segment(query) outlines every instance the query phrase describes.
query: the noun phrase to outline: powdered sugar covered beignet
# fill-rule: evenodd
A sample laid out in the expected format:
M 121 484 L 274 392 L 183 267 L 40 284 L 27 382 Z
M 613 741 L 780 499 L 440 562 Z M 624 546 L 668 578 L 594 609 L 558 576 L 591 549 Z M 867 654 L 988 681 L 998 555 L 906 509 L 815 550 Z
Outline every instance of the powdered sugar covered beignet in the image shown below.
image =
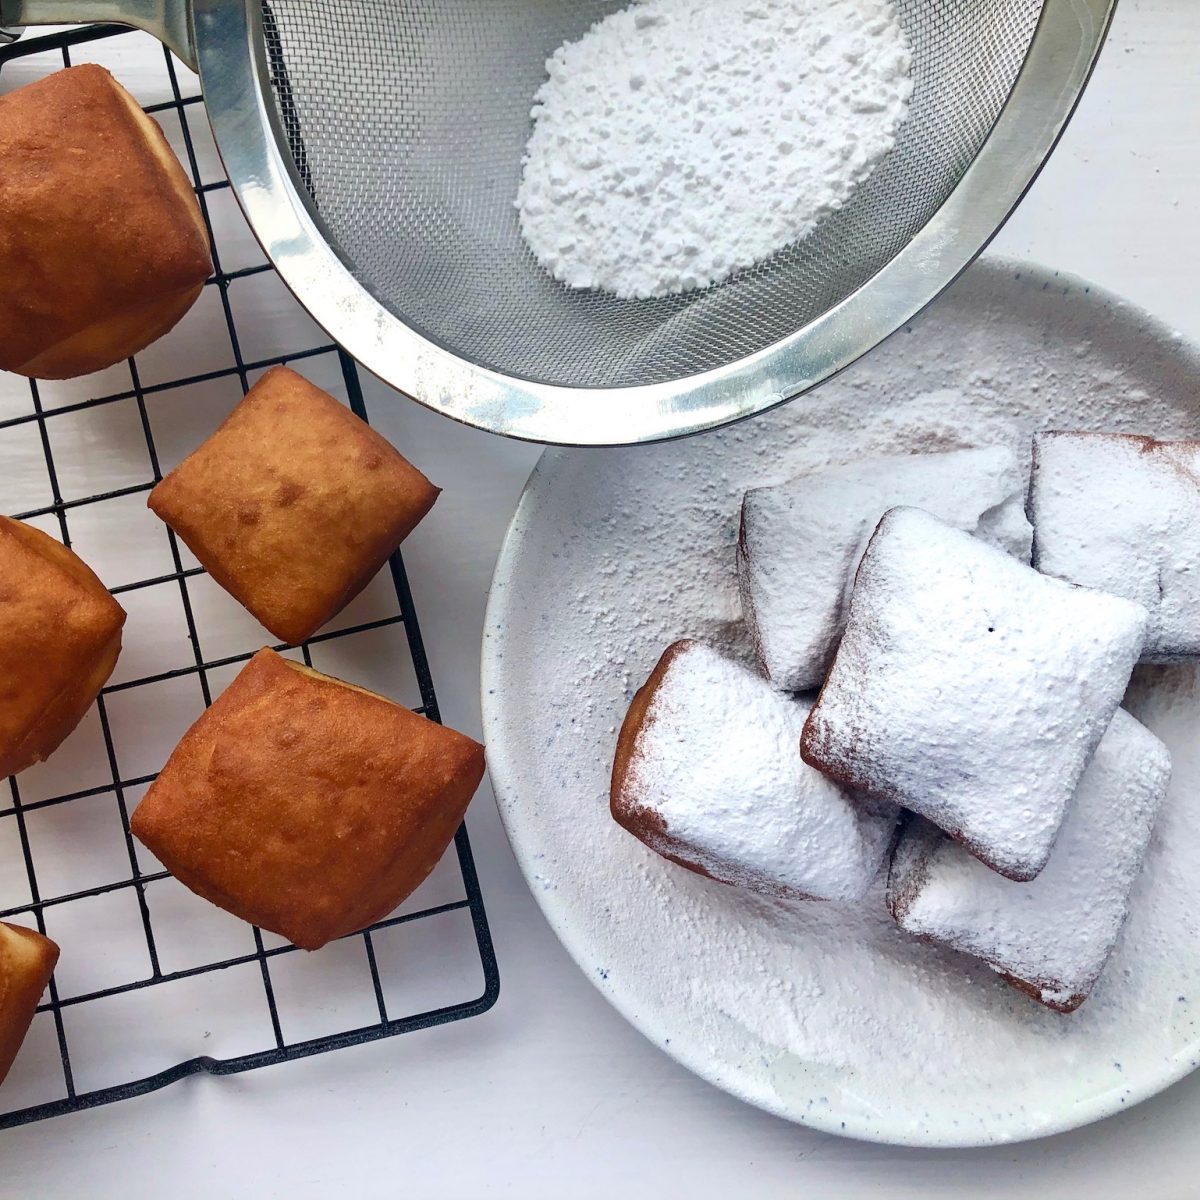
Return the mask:
M 776 896 L 826 900 L 859 899 L 874 880 L 893 840 L 897 813 L 893 806 L 856 801 L 845 790 L 804 764 L 799 753 L 799 736 L 810 706 L 781 695 L 754 672 L 696 641 L 672 644 L 635 698 L 621 730 L 613 770 L 610 809 L 615 820 L 656 852 L 685 867 L 725 883 Z
M 1161 441 L 1136 435 L 1049 431 L 1036 436 L 1029 512 L 1035 524 L 1035 565 L 1044 572 L 1089 587 L 1099 588 L 1144 604 L 1151 614 L 1143 659 L 1165 661 L 1200 655 L 1200 441 Z
M 1042 576 L 1004 553 L 916 508 L 896 508 L 884 516 L 860 564 L 846 627 L 833 667 L 802 734 L 803 758 L 845 786 L 901 805 L 927 817 L 995 870 L 1014 879 L 1030 880 L 1044 867 L 1071 795 L 1121 699 L 1141 649 L 1148 615 L 1142 605 Z
M 918 817 L 905 828 L 893 859 L 888 882 L 888 908 L 900 926 L 912 934 L 983 959 L 1012 984 L 1051 1008 L 1070 1013 L 1086 999 L 1111 953 L 1127 914 L 1129 893 L 1140 870 L 1170 777 L 1170 759 L 1164 744 L 1123 710 L 1118 709 L 1078 786 L 1048 862 L 1035 880 L 1017 883 L 996 874 Z
M 999 446 L 931 454 L 887 457 L 830 467 L 775 486 L 748 490 L 742 504 L 737 564 L 743 612 L 761 665 L 777 688 L 793 692 L 817 688 L 824 678 L 844 625 L 848 596 L 862 552 L 884 511 L 899 504 L 920 507 L 1028 562 L 1032 533 L 1025 516 L 1023 474 L 1012 451 Z

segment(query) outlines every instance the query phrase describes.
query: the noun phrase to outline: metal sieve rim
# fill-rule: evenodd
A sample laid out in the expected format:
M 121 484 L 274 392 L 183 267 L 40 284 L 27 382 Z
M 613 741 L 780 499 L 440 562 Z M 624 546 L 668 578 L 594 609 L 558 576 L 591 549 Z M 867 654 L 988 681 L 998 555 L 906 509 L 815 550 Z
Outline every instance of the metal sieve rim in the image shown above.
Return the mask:
M 334 248 L 295 169 L 273 99 L 260 4 L 253 0 L 193 0 L 192 13 L 200 78 L 214 135 L 232 186 L 252 229 L 284 281 L 316 321 L 374 374 L 410 398 L 467 425 L 526 441 L 577 446 L 626 445 L 671 439 L 744 419 L 802 394 L 854 362 L 932 302 L 981 252 L 1020 201 L 1055 147 L 1091 75 L 1118 0 L 1047 0 L 1015 86 L 981 149 L 945 202 L 902 251 L 840 304 L 764 350 L 701 374 L 645 386 L 587 389 L 519 379 L 473 363 L 426 337 L 391 312 L 358 280 Z

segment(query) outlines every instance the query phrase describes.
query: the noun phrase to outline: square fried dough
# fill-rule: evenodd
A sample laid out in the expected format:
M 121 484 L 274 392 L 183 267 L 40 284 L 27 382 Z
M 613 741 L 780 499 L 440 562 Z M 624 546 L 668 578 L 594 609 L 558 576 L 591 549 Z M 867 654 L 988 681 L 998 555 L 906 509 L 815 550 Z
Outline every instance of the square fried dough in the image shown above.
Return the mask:
M 1014 882 L 995 873 L 927 823 L 915 818 L 904 830 L 889 872 L 888 907 L 901 928 L 926 941 L 940 943 L 985 961 L 1015 987 L 1056 1011 L 1071 1012 L 1086 1000 L 1112 952 L 1128 912 L 1130 892 L 1140 872 L 1170 779 L 1170 758 L 1162 743 L 1128 713 L 1118 708 L 1078 786 L 1046 867 L 1032 882 Z
M 851 788 L 915 811 L 937 825 L 994 870 L 1015 880 L 1032 880 L 1046 864 L 1072 794 L 1122 698 L 1142 647 L 1149 615 L 1140 604 L 1045 577 L 999 550 L 915 508 L 895 508 L 885 514 L 863 557 L 851 598 L 847 626 L 829 676 L 806 723 L 801 744 L 805 761 Z
M 320 674 L 266 649 L 260 650 L 182 740 L 131 819 L 132 831 L 184 885 L 223 909 L 312 950 L 385 917 L 425 879 L 446 850 L 483 775 L 484 757 L 481 745 L 380 696 Z
M 762 668 L 778 689 L 794 693 L 819 687 L 827 672 L 842 632 L 854 573 L 865 546 L 884 512 L 899 505 L 919 507 L 1029 562 L 1031 530 L 1024 513 L 1025 485 L 1016 457 L 1009 448 L 994 446 L 930 454 L 893 456 L 832 466 L 777 485 L 749 490 L 743 498 L 737 553 L 737 566 L 743 613 Z
M 59 956 L 59 949 L 56 944 L 35 931 L 0 922 L 0 1084 L 4 1081 L 28 1032 L 41 997 L 50 980 Z
M 151 491 L 148 506 L 181 537 L 211 575 L 281 641 L 296 644 L 315 633 L 359 592 L 430 509 L 440 492 L 381 436 L 332 397 L 287 367 L 276 367 L 263 376 L 216 431 Z
M 619 735 L 609 803 L 614 820 L 654 851 L 684 867 L 718 881 L 773 896 L 818 900 L 857 900 L 868 890 L 890 848 L 897 819 L 896 808 L 857 798 L 801 761 L 798 739 L 810 704 L 783 695 L 757 673 L 702 643 L 685 640 L 670 646 L 633 702 Z
M 1172 661 L 1200 656 L 1200 441 L 1166 441 L 1130 434 L 1051 431 L 1035 436 L 1029 507 L 1035 526 L 1034 564 L 1039 570 L 1080 585 L 1101 589 L 1145 604 L 1151 618 L 1143 660 Z
M 14 774 L 48 757 L 78 724 L 113 671 L 120 651 L 125 612 L 96 576 L 76 554 L 37 528 L 0 516 L 0 777 Z
M 92 373 L 137 353 L 172 328 L 198 298 L 212 267 L 206 230 L 191 183 L 158 126 L 104 68 L 91 64 L 65 69 L 0 97 L 0 369 L 52 380 Z

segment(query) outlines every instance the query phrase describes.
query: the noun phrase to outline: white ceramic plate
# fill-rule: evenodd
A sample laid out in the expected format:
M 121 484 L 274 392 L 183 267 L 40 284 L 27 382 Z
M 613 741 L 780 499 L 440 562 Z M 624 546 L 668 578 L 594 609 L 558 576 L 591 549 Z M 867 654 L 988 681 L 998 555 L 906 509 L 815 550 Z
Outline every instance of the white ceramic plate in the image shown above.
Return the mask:
M 1075 279 L 992 258 L 978 263 L 929 314 L 819 391 L 758 420 L 682 442 L 627 450 L 547 452 L 528 485 L 503 549 L 492 588 L 483 651 L 484 715 L 493 781 L 514 852 L 549 921 L 585 973 L 639 1030 L 690 1069 L 728 1091 L 781 1116 L 848 1136 L 913 1145 L 978 1145 L 1040 1136 L 1101 1118 L 1158 1091 L 1198 1065 L 1200 996 L 1200 695 L 1191 668 L 1140 669 L 1127 702 L 1170 745 L 1176 766 L 1172 789 L 1120 944 L 1092 998 L 1072 1017 L 1049 1012 L 1020 995 L 975 961 L 910 941 L 887 918 L 879 891 L 855 908 L 769 901 L 708 881 L 658 858 L 610 821 L 606 795 L 616 733 L 631 696 L 667 644 L 684 634 L 739 642 L 733 551 L 740 495 L 747 487 L 786 478 L 818 464 L 897 452 L 997 441 L 1026 449 L 1034 427 L 1118 429 L 1176 436 L 1200 433 L 1200 356 L 1177 336 L 1130 306 Z

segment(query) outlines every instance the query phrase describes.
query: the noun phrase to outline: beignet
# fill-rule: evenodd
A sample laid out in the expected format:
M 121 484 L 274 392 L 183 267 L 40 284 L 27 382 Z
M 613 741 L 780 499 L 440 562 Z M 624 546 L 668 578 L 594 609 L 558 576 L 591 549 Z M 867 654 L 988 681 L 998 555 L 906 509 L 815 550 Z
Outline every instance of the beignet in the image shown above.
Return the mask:
M 35 527 L 0 516 L 0 777 L 12 775 L 48 757 L 78 724 L 110 676 L 118 658 L 126 613 L 97 577 L 75 553 Z
M 928 823 L 915 817 L 902 833 L 889 873 L 888 908 L 901 927 L 924 940 L 941 943 L 984 960 L 1013 985 L 1050 1008 L 1070 1013 L 1086 999 L 1109 957 L 1127 915 L 1130 889 L 1139 874 L 1170 777 L 1170 757 L 1161 742 L 1124 710 L 1118 709 L 1079 783 L 1046 866 L 1032 882 L 1014 882 L 994 873 Z
M 0 368 L 44 379 L 70 378 L 99 370 L 137 353 L 171 329 L 196 301 L 212 268 L 205 226 L 191 184 L 160 129 L 104 68 L 90 64 L 65 69 L 0 97 Z
M 620 733 L 613 770 L 610 804 L 614 819 L 651 849 L 682 866 L 719 881 L 770 895 L 819 900 L 852 900 L 860 898 L 874 880 L 892 842 L 897 818 L 895 807 L 858 800 L 808 766 L 799 758 L 799 737 L 809 705 L 782 695 L 754 672 L 698 642 L 681 641 L 671 645 L 634 699 Z
M 1043 576 L 991 546 L 915 508 L 895 508 L 885 514 L 862 559 L 850 603 L 846 631 L 823 689 L 805 725 L 801 748 L 806 761 L 842 784 L 922 814 L 999 873 L 1018 880 L 1032 880 L 1045 866 L 1069 800 L 1122 697 L 1141 650 L 1148 617 L 1142 605 Z
M 778 689 L 794 692 L 818 688 L 824 678 L 841 634 L 854 573 L 866 543 L 884 512 L 900 504 L 922 508 L 1028 562 L 1032 534 L 1024 512 L 1024 479 L 1013 452 L 1003 447 L 986 447 L 933 454 L 887 457 L 830 467 L 775 486 L 752 489 L 743 498 L 737 556 L 737 566 L 743 613 L 761 666 Z
M 59 956 L 58 945 L 36 932 L 0 921 L 0 1085 L 7 1076 L 33 1020 L 39 1001 L 51 978 Z
M 482 746 L 383 697 L 323 675 L 265 649 L 258 652 L 186 734 L 132 816 L 131 830 L 185 886 L 223 909 L 312 950 L 385 917 L 425 879 L 447 848 L 483 775 Z
M 282 642 L 303 642 L 338 612 L 364 587 L 432 506 L 440 492 L 383 438 L 338 401 L 287 367 L 277 367 L 266 373 L 214 433 L 151 491 L 148 506 L 182 538 L 208 572 Z
M 1200 441 L 1166 441 L 1126 434 L 1047 432 L 1035 436 L 1029 511 L 1035 526 L 1035 567 L 1048 574 L 1138 601 L 1149 610 L 1150 620 L 1143 660 L 1168 661 L 1200 655 Z

